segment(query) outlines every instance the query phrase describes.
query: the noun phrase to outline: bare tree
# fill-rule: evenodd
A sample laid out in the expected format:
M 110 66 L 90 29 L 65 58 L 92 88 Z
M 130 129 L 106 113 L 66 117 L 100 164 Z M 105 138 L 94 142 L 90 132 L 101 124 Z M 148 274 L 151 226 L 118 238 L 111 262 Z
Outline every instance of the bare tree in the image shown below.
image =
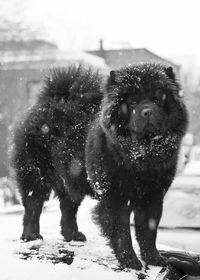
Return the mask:
M 30 1 L 20 0 L 8 0 L 6 1 L 0 0 L 0 7 L 1 5 L 0 14 L 0 40 L 1 42 L 12 41 L 26 41 L 38 39 L 43 38 L 45 34 L 44 33 L 43 28 L 42 28 L 36 25 L 38 24 L 31 25 L 28 19 L 27 18 L 26 13 L 28 9 L 28 2 Z

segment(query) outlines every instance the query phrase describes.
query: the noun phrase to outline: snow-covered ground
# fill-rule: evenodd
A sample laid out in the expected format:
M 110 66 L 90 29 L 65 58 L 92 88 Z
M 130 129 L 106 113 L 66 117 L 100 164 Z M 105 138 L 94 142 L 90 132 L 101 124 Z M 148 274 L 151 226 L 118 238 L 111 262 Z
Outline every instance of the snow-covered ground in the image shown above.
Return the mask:
M 59 280 L 63 279 L 78 280 L 102 279 L 131 280 L 138 279 L 139 273 L 132 270 L 122 271 L 118 270 L 118 264 L 109 246 L 107 246 L 106 241 L 101 235 L 99 229 L 92 221 L 90 212 L 96 202 L 88 198 L 82 203 L 78 216 L 79 229 L 87 235 L 87 242 L 83 244 L 78 242 L 72 242 L 68 243 L 64 242 L 60 233 L 60 214 L 58 202 L 54 200 L 48 203 L 41 217 L 41 230 L 44 240 L 25 243 L 19 240 L 22 229 L 22 224 L 23 208 L 20 206 L 14 207 L 10 207 L 0 211 L 0 226 L 1 230 L 0 239 L 0 280 L 47 280 Z M 182 227 L 190 225 L 195 226 L 200 226 L 199 211 L 199 179 L 195 182 L 190 178 L 189 182 L 184 178 L 176 181 L 166 199 L 163 216 L 161 224 L 164 228 L 159 230 L 157 240 L 159 249 L 164 249 L 168 246 L 185 250 L 200 251 L 199 237 L 200 235 L 199 231 L 178 229 L 166 229 L 165 227 L 170 226 L 170 228 L 178 226 Z M 155 280 L 157 275 L 160 271 L 160 267 L 151 267 L 145 274 L 149 276 L 145 279 L 151 280 Z M 134 228 L 132 227 L 133 243 L 137 253 L 139 251 L 134 236 Z
M 22 220 L 23 210 L 21 207 L 11 208 L 0 213 L 0 225 L 1 229 L 0 242 L 0 280 L 53 280 L 61 280 L 65 279 L 76 280 L 104 279 L 129 280 L 138 279 L 138 273 L 132 270 L 122 271 L 118 270 L 118 264 L 109 246 L 107 246 L 106 241 L 101 235 L 97 226 L 91 221 L 90 211 L 96 202 L 88 198 L 86 198 L 81 207 L 78 217 L 80 230 L 86 234 L 88 242 L 84 243 L 75 242 L 65 243 L 62 238 L 59 225 L 60 217 L 59 207 L 57 202 L 50 203 L 44 210 L 41 219 L 41 234 L 45 237 L 43 241 L 36 241 L 25 243 L 19 240 L 22 229 Z M 161 269 L 158 267 L 152 267 L 147 272 L 149 280 L 154 279 Z

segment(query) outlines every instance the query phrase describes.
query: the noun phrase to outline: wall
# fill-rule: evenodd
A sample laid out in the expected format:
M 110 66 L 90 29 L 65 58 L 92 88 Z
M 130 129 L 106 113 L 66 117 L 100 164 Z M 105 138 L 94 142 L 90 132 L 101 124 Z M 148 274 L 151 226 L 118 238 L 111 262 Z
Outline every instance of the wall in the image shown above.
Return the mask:
M 0 177 L 7 176 L 9 173 L 8 157 L 7 153 L 10 139 L 10 130 L 12 126 L 20 117 L 26 110 L 28 106 L 32 104 L 33 100 L 33 93 L 34 89 L 38 89 L 39 85 L 41 85 L 41 82 L 45 75 L 48 70 L 46 69 L 9 69 L 7 70 L 1 70 L 0 73 Z

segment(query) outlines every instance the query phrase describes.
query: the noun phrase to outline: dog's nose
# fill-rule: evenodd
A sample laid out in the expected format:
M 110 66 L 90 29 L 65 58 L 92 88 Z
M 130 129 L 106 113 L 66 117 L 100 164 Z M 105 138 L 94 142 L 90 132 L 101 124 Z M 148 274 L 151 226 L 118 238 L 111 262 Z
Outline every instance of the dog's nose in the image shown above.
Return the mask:
M 142 117 L 147 118 L 149 118 L 152 114 L 152 109 L 150 108 L 144 108 L 141 112 Z

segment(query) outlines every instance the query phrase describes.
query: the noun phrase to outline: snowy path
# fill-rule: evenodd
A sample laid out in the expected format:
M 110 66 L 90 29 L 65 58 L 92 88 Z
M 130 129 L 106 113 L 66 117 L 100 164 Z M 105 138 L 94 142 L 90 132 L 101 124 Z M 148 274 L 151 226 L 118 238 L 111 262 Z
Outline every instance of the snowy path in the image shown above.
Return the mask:
M 52 280 L 59 280 L 68 279 L 72 280 L 109 279 L 121 280 L 138 279 L 138 275 L 134 270 L 118 271 L 118 264 L 110 248 L 106 244 L 106 240 L 101 236 L 97 226 L 92 223 L 90 215 L 90 209 L 96 202 L 86 198 L 81 207 L 78 217 L 80 230 L 86 234 L 87 238 L 87 242 L 83 244 L 75 242 L 65 243 L 62 238 L 59 232 L 60 228 L 59 224 L 60 218 L 60 213 L 56 204 L 49 206 L 47 210 L 42 213 L 41 220 L 41 233 L 44 237 L 44 241 L 38 241 L 23 243 L 19 239 L 22 229 L 22 212 L 9 213 L 0 214 L 0 225 L 1 229 L 0 244 L 0 280 Z M 152 267 L 148 272 L 148 280 L 154 280 L 161 268 Z
M 76 280 L 89 280 L 110 279 L 121 280 L 138 279 L 139 274 L 132 270 L 122 271 L 118 270 L 118 264 L 109 246 L 107 246 L 106 241 L 101 235 L 97 226 L 92 222 L 91 215 L 91 210 L 94 206 L 96 202 L 86 197 L 79 210 L 78 219 L 79 229 L 87 235 L 87 243 L 72 242 L 68 243 L 64 242 L 60 233 L 60 214 L 58 202 L 55 200 L 48 203 L 41 217 L 41 230 L 44 240 L 24 243 L 19 240 L 22 230 L 22 223 L 23 209 L 21 206 L 8 208 L 4 211 L 0 210 L 0 226 L 1 230 L 0 241 L 0 280 L 61 280 L 65 279 Z M 183 177 L 180 189 L 177 183 L 169 193 L 164 208 L 163 218 L 161 222 L 162 226 L 200 226 L 199 198 L 200 194 L 199 187 L 199 181 L 192 186 L 186 182 Z M 199 237 L 200 235 L 199 231 L 185 230 L 175 229 L 177 230 L 159 229 L 157 240 L 158 244 L 165 244 L 159 247 L 159 249 L 165 249 L 167 245 L 178 249 L 196 251 L 200 251 Z M 160 271 L 160 267 L 152 267 L 145 274 L 147 280 L 155 280 L 157 275 Z M 133 243 L 137 253 L 138 249 L 134 236 L 134 231 L 132 227 L 132 231 Z M 182 182 L 186 183 L 184 189 Z M 193 190 L 198 188 L 198 192 Z

